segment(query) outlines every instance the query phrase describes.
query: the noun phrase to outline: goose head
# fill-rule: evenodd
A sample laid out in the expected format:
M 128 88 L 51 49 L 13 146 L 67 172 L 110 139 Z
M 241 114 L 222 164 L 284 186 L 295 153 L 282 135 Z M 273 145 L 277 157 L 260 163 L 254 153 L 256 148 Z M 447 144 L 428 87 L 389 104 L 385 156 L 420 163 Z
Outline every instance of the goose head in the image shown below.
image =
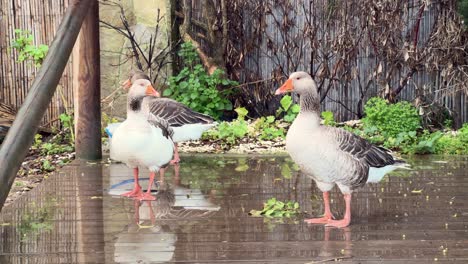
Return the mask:
M 143 97 L 146 96 L 157 96 L 159 95 L 156 90 L 152 86 L 150 81 L 145 79 L 136 79 L 132 84 L 129 90 L 129 95 L 128 93 L 129 98 Z
M 144 73 L 145 72 L 139 71 L 131 71 L 128 79 L 122 83 L 122 88 L 125 90 L 129 90 L 135 81 L 142 79 L 146 80 L 150 80 L 149 76 Z M 152 96 L 160 97 L 160 93 L 156 91 L 155 95 Z
M 309 93 L 317 94 L 317 88 L 315 82 L 309 74 L 305 72 L 295 72 L 290 75 L 288 79 L 281 87 L 276 90 L 275 95 L 283 94 L 289 92 L 293 91 L 300 95 L 303 95 Z

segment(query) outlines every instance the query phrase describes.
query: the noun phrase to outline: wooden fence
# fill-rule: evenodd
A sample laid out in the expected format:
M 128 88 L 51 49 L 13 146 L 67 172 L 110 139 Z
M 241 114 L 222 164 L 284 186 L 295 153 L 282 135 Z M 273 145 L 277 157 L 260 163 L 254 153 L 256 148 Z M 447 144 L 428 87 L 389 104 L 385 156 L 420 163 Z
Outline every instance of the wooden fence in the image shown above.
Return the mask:
M 272 92 L 278 87 L 279 83 L 273 81 L 271 77 L 277 77 L 279 66 L 283 69 L 280 75 L 287 75 L 294 71 L 320 72 L 319 68 L 326 63 L 331 73 L 340 54 L 335 54 L 325 60 L 322 51 L 335 43 L 326 42 L 330 39 L 337 38 L 342 35 L 343 25 L 350 24 L 349 30 L 356 30 L 363 21 L 347 17 L 343 20 L 337 19 L 328 25 L 325 20 L 329 19 L 327 14 L 339 3 L 339 8 L 345 7 L 348 11 L 362 4 L 358 1 L 304 0 L 279 1 L 275 0 L 252 0 L 249 5 L 241 1 L 233 1 L 239 5 L 246 5 L 232 18 L 242 17 L 236 21 L 230 21 L 230 27 L 235 23 L 241 25 L 235 28 L 243 33 L 229 37 L 233 46 L 242 51 L 236 56 L 236 60 L 242 60 L 242 66 L 233 76 L 240 76 L 241 82 L 254 82 L 254 84 L 244 87 L 244 93 L 257 93 L 249 97 L 250 105 L 260 105 L 258 110 L 254 109 L 258 114 L 273 113 L 278 104 L 277 98 L 271 96 Z M 323 88 L 320 93 L 324 98 L 322 105 L 322 111 L 328 110 L 334 112 L 336 120 L 343 121 L 358 118 L 362 113 L 362 106 L 358 104 L 362 92 L 359 86 L 371 79 L 371 84 L 365 92 L 364 103 L 371 97 L 381 95 L 385 87 L 382 82 L 382 78 L 376 77 L 374 73 L 383 59 L 376 56 L 372 42 L 365 34 L 361 42 L 357 44 L 359 54 L 351 61 L 357 77 L 351 79 L 334 77 L 331 88 L 326 94 Z M 428 98 L 427 108 L 421 107 L 421 111 L 429 111 L 429 107 L 434 107 L 433 101 L 441 108 L 445 108 L 453 112 L 458 121 L 468 122 L 468 97 L 462 92 L 446 92 L 452 90 L 442 77 L 443 68 L 438 72 L 419 68 L 410 78 L 407 85 L 397 97 L 401 99 L 415 102 L 417 95 L 416 90 L 423 91 L 422 97 Z M 414 30 L 414 25 L 418 22 L 418 47 L 431 36 L 435 20 L 442 21 L 448 19 L 447 9 L 457 1 L 431 1 L 429 5 L 424 1 L 410 0 L 403 1 L 402 10 L 405 28 L 401 31 L 403 35 Z M 404 66 L 390 74 L 389 87 L 394 89 L 400 85 L 401 80 L 405 78 L 410 70 Z M 193 12 L 193 20 L 204 21 L 203 13 L 205 1 L 190 1 Z M 304 34 L 306 26 L 312 19 L 318 26 L 318 36 L 312 41 Z M 204 50 L 209 54 L 210 50 L 202 37 L 194 36 L 201 43 Z M 380 76 L 385 76 L 390 70 L 384 61 Z M 289 45 L 295 47 L 291 52 L 296 54 L 291 58 L 284 47 Z M 287 2 L 286 17 L 280 6 L 282 2 Z M 324 88 L 331 81 L 326 76 Z M 370 30 L 369 35 L 382 33 Z M 275 52 L 271 46 L 279 47 Z M 267 80 L 260 84 L 256 80 Z M 247 49 L 242 46 L 249 42 Z M 286 21 L 287 16 L 293 22 Z M 191 27 L 198 29 L 197 24 Z M 290 43 L 301 43 L 296 46 Z
M 430 97 L 435 102 L 451 110 L 457 112 L 454 116 L 464 122 L 468 122 L 468 97 L 460 92 L 445 93 L 446 88 L 440 72 L 436 73 L 423 70 L 417 70 L 399 96 L 402 100 L 414 101 L 417 96 L 416 92 L 417 88 L 425 87 L 423 96 Z M 322 103 L 322 111 L 328 110 L 333 112 L 339 121 L 343 121 L 357 118 L 359 99 L 361 94 L 357 77 L 349 82 L 345 81 L 335 82 Z M 280 63 L 285 69 L 290 63 L 286 55 L 273 58 L 268 46 L 270 43 L 263 37 L 259 47 L 246 55 L 245 64 L 245 72 L 259 71 L 256 73 L 263 79 L 269 79 Z M 325 0 L 290 0 L 298 12 L 294 19 L 297 26 L 292 31 L 302 32 L 311 12 L 326 13 L 332 2 Z M 365 80 L 372 76 L 380 61 L 373 53 L 371 42 L 363 41 L 359 46 L 359 54 L 355 63 L 359 80 Z M 444 7 L 439 8 L 436 0 L 424 10 L 420 21 L 419 38 L 422 42 L 428 39 L 432 31 L 435 19 L 444 19 Z M 273 16 L 266 14 L 265 19 L 265 32 L 277 46 L 281 46 L 287 41 L 298 41 L 294 39 L 284 40 L 284 35 L 275 23 Z M 318 63 L 316 58 L 311 58 L 314 51 L 313 44 L 306 43 L 297 69 L 310 72 L 317 72 Z M 422 1 L 409 1 L 404 19 L 407 25 L 412 25 L 417 20 Z M 374 79 L 364 98 L 364 102 L 371 97 L 381 95 L 384 88 L 378 80 Z M 402 69 L 393 73 L 390 83 L 390 87 L 398 87 L 400 80 L 404 78 L 408 70 L 402 67 Z M 245 9 L 245 28 L 256 18 L 249 16 L 250 11 Z M 332 31 L 324 32 L 318 34 L 329 34 L 330 39 L 340 32 L 332 32 L 334 27 L 329 27 Z M 277 88 L 274 83 L 272 87 L 267 87 L 272 91 Z M 384 64 L 382 71 L 385 75 L 387 70 Z M 273 10 L 272 14 L 278 15 L 279 10 Z M 247 40 L 249 30 L 245 30 Z M 316 61 L 314 66 L 310 66 L 314 60 Z M 402 32 L 413 30 L 408 28 Z M 333 59 L 329 60 L 333 66 Z M 322 95 L 325 89 L 321 89 Z M 273 3 L 273 0 L 266 0 Z M 295 36 L 296 32 L 291 34 Z M 333 67 L 329 66 L 331 71 Z
M 58 27 L 67 8 L 69 0 L 46 0 L 42 1 L 32 0 L 0 0 L 0 102 L 11 106 L 17 108 L 21 106 L 27 93 L 30 88 L 38 70 L 33 64 L 25 61 L 21 63 L 17 62 L 18 56 L 17 52 L 10 48 L 12 42 L 15 38 L 15 29 L 28 30 L 34 37 L 34 45 L 44 44 L 49 45 L 53 39 Z M 42 122 L 42 126 L 49 127 L 55 127 L 59 124 L 58 116 L 66 110 L 73 110 L 73 101 L 72 72 L 71 61 L 69 61 L 58 86 L 57 91 L 52 100 Z

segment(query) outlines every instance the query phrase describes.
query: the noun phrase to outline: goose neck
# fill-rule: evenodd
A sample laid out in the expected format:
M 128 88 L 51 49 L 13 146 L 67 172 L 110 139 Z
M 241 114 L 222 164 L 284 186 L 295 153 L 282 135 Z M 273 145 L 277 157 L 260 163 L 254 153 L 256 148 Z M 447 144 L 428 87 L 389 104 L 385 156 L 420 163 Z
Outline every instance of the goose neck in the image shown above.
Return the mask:
M 301 113 L 314 113 L 318 115 L 319 115 L 320 109 L 320 101 L 316 92 L 308 92 L 306 93 L 301 95 L 300 97 L 300 101 Z

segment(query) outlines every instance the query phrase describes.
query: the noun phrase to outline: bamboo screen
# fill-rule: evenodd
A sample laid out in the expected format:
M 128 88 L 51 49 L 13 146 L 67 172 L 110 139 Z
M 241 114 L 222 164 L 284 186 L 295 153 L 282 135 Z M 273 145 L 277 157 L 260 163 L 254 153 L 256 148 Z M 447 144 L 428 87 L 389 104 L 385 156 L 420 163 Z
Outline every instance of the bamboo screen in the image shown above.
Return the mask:
M 30 88 L 39 69 L 32 62 L 18 62 L 18 52 L 10 48 L 12 42 L 15 38 L 15 29 L 28 30 L 34 37 L 34 45 L 45 44 L 50 46 L 53 39 L 68 5 L 68 0 L 47 0 L 43 1 L 33 0 L 0 0 L 0 102 L 16 108 L 20 107 Z M 46 127 L 55 127 L 59 124 L 58 117 L 66 108 L 72 110 L 73 106 L 72 67 L 70 61 L 60 81 L 59 85 L 41 124 Z

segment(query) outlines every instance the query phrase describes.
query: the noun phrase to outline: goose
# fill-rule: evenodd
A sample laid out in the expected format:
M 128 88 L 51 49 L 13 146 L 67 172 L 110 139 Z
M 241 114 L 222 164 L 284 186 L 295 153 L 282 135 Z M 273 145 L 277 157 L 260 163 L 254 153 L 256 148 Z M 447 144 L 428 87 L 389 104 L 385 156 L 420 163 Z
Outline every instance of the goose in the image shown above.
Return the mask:
M 173 132 L 166 120 L 160 118 L 150 113 L 149 109 L 151 100 L 156 93 L 149 80 L 136 80 L 130 88 L 127 98 L 127 119 L 122 123 L 113 131 L 112 142 L 110 145 L 110 155 L 111 159 L 123 162 L 129 167 L 133 168 L 134 180 L 134 189 L 121 195 L 131 197 L 135 197 L 140 200 L 155 200 L 155 197 L 151 195 L 151 189 L 155 176 L 155 172 L 163 173 L 163 168 L 167 166 L 173 157 L 174 145 L 171 137 Z M 148 187 L 146 192 L 142 193 L 141 187 L 138 180 L 139 176 L 139 167 L 147 167 L 150 172 Z
M 398 168 L 403 168 L 407 166 L 405 162 L 397 159 L 387 149 L 373 145 L 364 139 L 343 129 L 325 126 L 320 124 L 320 103 L 316 84 L 309 74 L 305 72 L 295 72 L 290 75 L 288 80 L 274 93 L 278 95 L 293 91 L 300 95 L 300 112 L 287 132 L 286 141 L 286 150 L 305 175 L 315 180 L 317 186 L 323 193 L 325 214 L 319 218 L 306 219 L 306 223 L 320 223 L 329 226 L 341 228 L 349 225 L 351 221 L 351 196 L 353 191 L 369 182 L 377 182 L 387 173 Z M 330 208 L 329 191 L 337 184 L 344 197 L 346 208 L 343 219 L 335 220 Z
M 180 162 L 180 159 L 178 151 L 178 142 L 193 140 L 197 140 L 201 138 L 203 132 L 217 125 L 217 124 L 210 116 L 196 112 L 189 108 L 183 104 L 168 98 L 160 98 L 160 95 L 157 91 L 152 99 L 148 99 L 149 108 L 152 114 L 157 117 L 166 120 L 174 131 L 173 140 L 175 144 L 174 149 L 174 159 L 170 162 L 173 164 Z M 123 88 L 127 89 L 136 81 L 141 79 L 150 80 L 148 76 L 142 72 L 133 72 L 130 78 L 123 83 Z M 118 123 L 114 123 L 114 127 L 108 127 L 106 132 L 111 135 L 113 130 Z

